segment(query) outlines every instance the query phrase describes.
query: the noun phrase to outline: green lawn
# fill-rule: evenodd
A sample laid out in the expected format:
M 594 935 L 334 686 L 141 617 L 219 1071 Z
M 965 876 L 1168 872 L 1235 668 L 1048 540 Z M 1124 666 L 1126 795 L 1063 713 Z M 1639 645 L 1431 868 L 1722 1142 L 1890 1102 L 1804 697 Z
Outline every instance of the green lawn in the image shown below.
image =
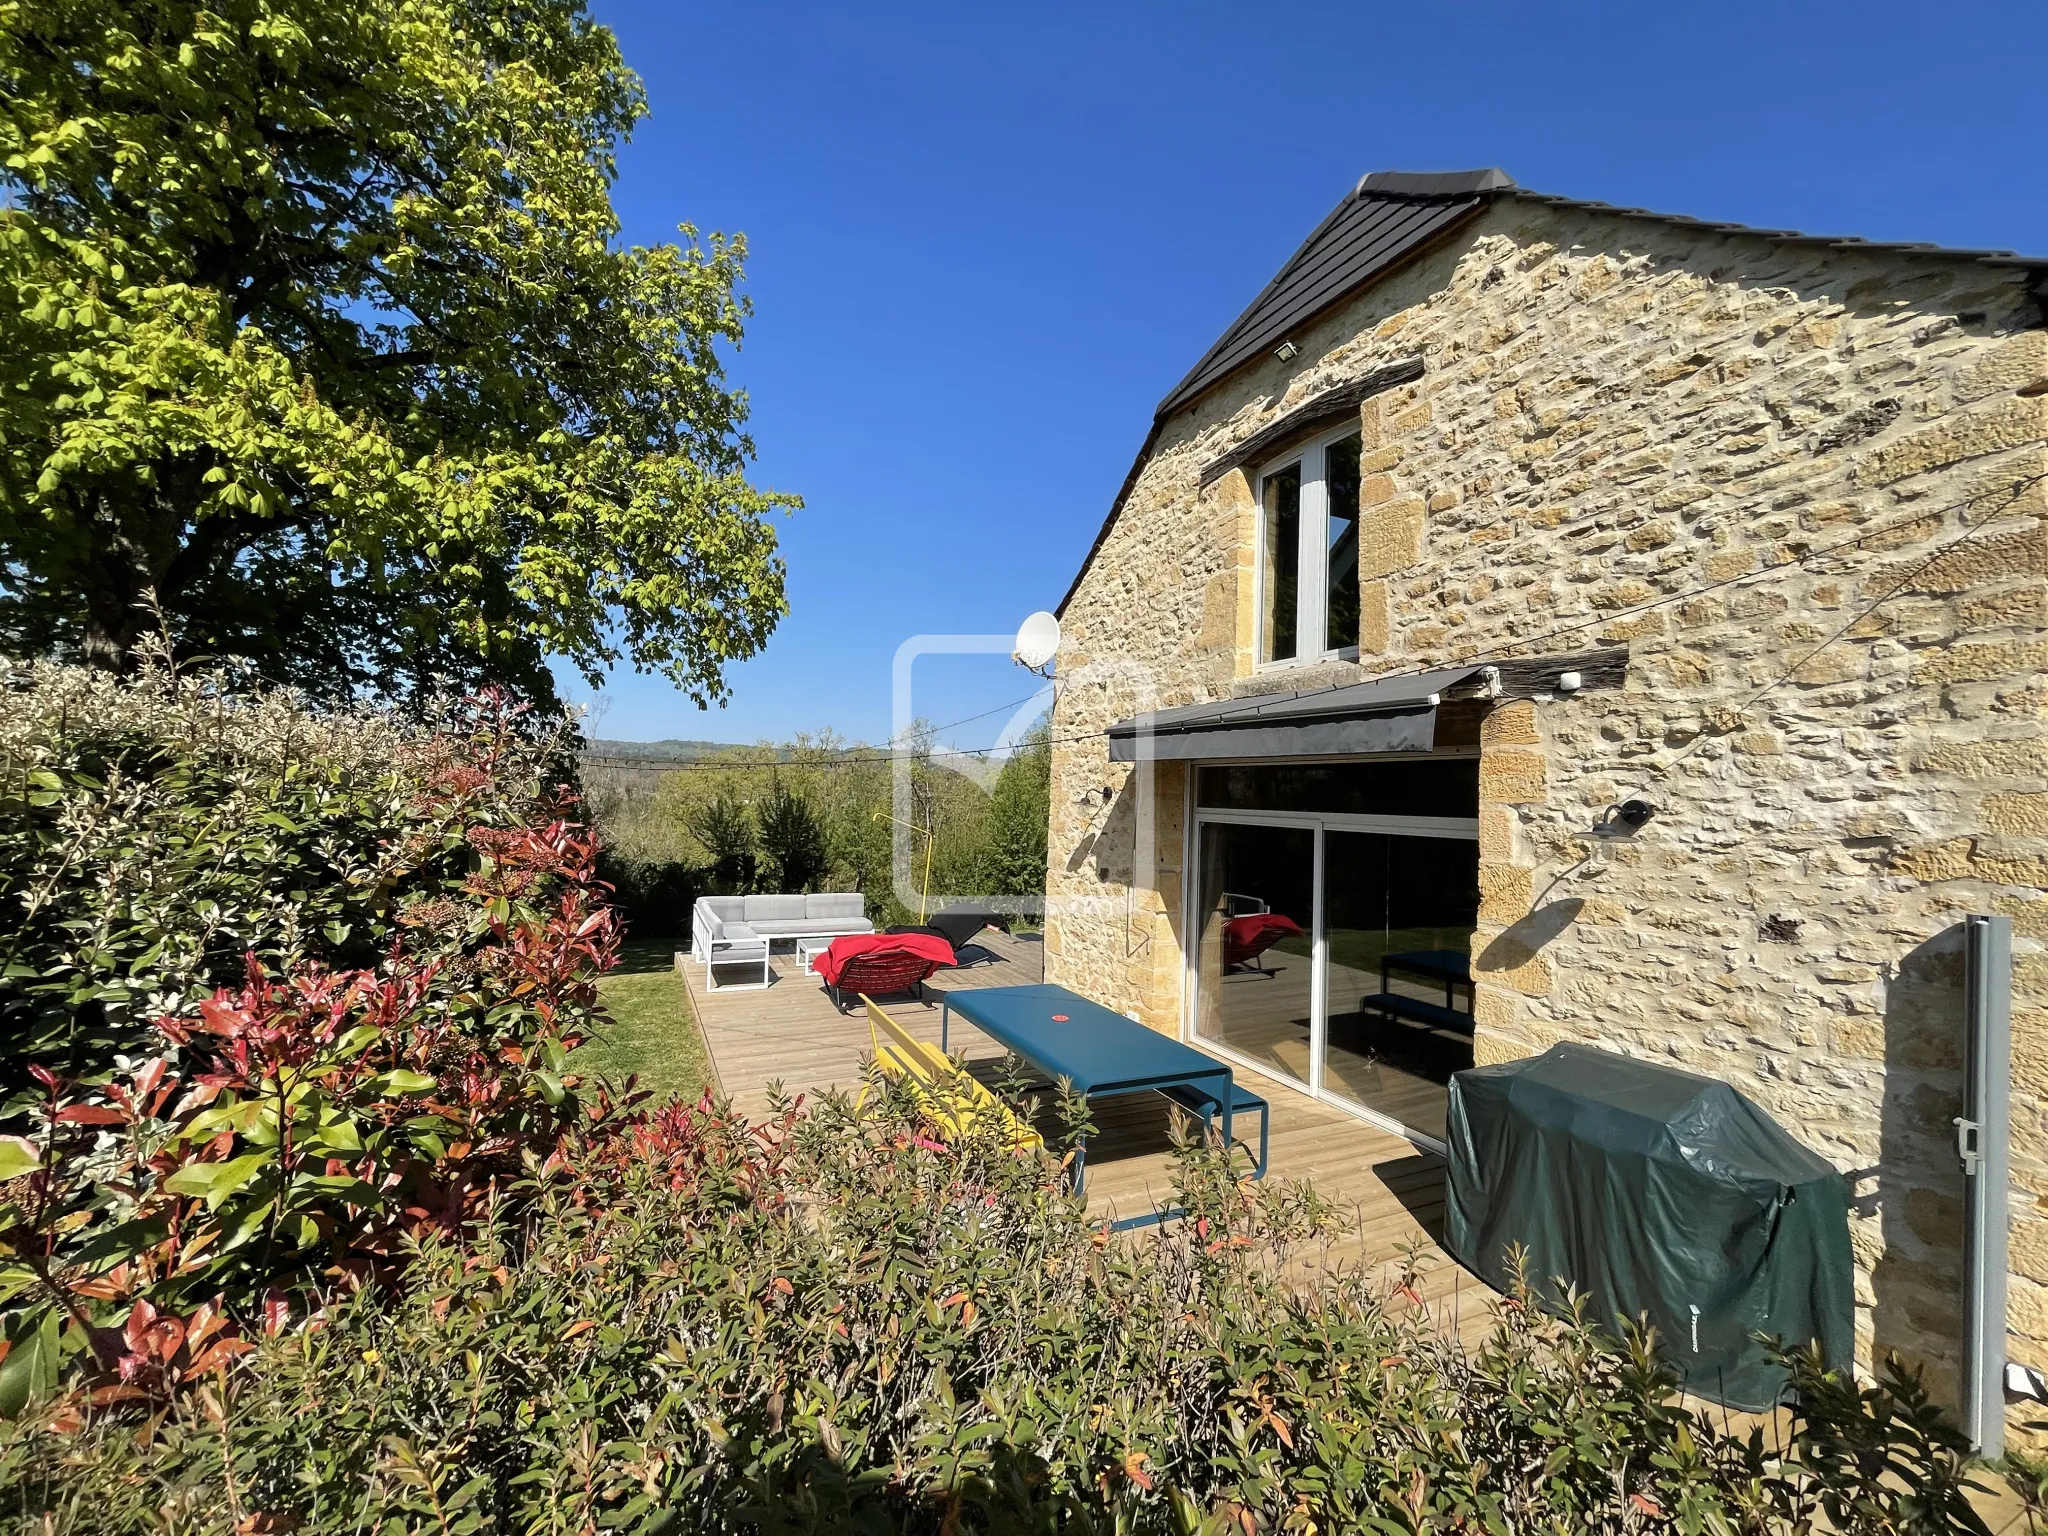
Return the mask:
M 673 968 L 673 941 L 627 941 L 620 964 L 598 984 L 612 1022 L 602 1035 L 578 1049 L 571 1057 L 571 1068 L 590 1076 L 603 1075 L 617 1082 L 637 1072 L 643 1086 L 662 1100 L 676 1092 L 695 1099 L 710 1079 L 710 1064 L 702 1036 L 690 1012 L 685 985 Z

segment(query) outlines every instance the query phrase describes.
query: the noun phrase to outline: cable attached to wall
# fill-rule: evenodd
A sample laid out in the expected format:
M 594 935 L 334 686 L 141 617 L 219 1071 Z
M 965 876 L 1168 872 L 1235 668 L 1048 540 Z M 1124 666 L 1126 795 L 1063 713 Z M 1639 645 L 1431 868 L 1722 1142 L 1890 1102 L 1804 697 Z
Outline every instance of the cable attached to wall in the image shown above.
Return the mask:
M 1928 555 L 1786 669 L 1760 687 L 1734 709 L 1729 725 L 1712 734 L 1705 728 L 1675 756 L 1652 771 L 1651 782 L 1661 780 L 1709 741 L 1722 739 L 1758 703 L 1786 683 L 1899 594 L 1909 589 L 1929 570 L 1995 526 L 1996 511 L 1984 521 L 1972 525 Z M 2028 487 L 2048 478 L 2048 474 L 2039 474 L 2014 483 L 2003 506 L 2014 504 Z

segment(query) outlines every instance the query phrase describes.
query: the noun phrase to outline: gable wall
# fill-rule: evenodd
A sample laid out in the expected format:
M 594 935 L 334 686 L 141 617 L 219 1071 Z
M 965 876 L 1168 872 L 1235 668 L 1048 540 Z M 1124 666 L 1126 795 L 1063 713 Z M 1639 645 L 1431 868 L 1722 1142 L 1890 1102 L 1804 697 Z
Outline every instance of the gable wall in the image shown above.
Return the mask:
M 1628 645 L 1625 689 L 1502 707 L 1486 724 L 1482 762 L 1482 927 L 1474 943 L 1480 1061 L 1502 1060 L 1575 1038 L 1731 1080 L 1844 1170 L 1883 1169 L 1858 1183 L 1859 1334 L 1865 1350 L 1900 1349 L 1953 1392 L 1961 1204 L 1949 1122 L 1960 1106 L 1958 917 L 1975 910 L 2011 913 L 2023 952 L 2015 1017 L 2012 1355 L 2048 1368 L 2048 976 L 2048 751 L 2041 726 L 2048 645 L 2048 496 L 2016 481 L 2048 471 L 2048 340 L 2018 273 L 1905 256 L 1805 249 L 1510 201 L 1297 337 L 1301 356 L 1249 369 L 1172 419 L 1066 610 L 1055 726 L 1047 975 L 1176 1032 L 1182 1010 L 1182 771 L 1156 770 L 1151 856 L 1141 857 L 1142 795 L 1093 732 L 1137 708 L 1356 679 L 1444 663 Z M 1360 664 L 1251 675 L 1252 495 L 1240 472 L 1201 487 L 1201 466 L 1319 391 L 1414 354 L 1427 374 L 1363 406 L 1368 468 L 1360 543 L 1366 655 Z M 1660 808 L 1638 839 L 1585 861 L 1575 832 L 1633 793 Z

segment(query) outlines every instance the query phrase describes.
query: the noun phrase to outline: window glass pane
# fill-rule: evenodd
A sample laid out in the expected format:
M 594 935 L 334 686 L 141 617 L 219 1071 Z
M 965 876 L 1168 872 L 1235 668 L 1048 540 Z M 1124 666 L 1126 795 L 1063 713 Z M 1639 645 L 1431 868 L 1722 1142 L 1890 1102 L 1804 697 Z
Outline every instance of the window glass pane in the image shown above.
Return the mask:
M 1477 758 L 1395 761 L 1205 766 L 1198 771 L 1197 800 L 1204 808 L 1472 818 L 1477 816 Z
M 1353 435 L 1325 447 L 1325 484 L 1328 507 L 1328 539 L 1325 567 L 1327 601 L 1325 650 L 1336 650 L 1359 645 L 1358 519 L 1359 515 L 1361 437 Z
M 1297 653 L 1297 620 L 1301 475 L 1298 463 L 1266 476 L 1264 482 L 1264 569 L 1262 573 L 1264 598 L 1262 659 L 1269 661 L 1293 659 Z
M 1326 993 L 1328 1012 L 1324 1088 L 1438 1140 L 1444 1138 L 1449 1075 L 1474 1065 L 1469 956 L 1479 900 L 1476 841 L 1333 832 L 1325 834 Z
M 1272 1071 L 1306 1085 L 1309 1075 L 1313 901 L 1314 835 L 1309 829 L 1206 825 L 1200 829 L 1202 925 L 1198 955 L 1197 1034 L 1238 1050 Z

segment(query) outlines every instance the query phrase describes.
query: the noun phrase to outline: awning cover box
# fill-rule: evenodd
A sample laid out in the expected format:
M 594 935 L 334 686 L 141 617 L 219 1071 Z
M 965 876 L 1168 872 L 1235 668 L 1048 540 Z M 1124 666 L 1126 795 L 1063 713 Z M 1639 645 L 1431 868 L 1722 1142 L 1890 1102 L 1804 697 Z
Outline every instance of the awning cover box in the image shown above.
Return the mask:
M 1526 1279 L 1540 1301 L 1555 1306 L 1560 1278 L 1590 1297 L 1592 1319 L 1608 1328 L 1646 1313 L 1688 1389 L 1732 1407 L 1759 1412 L 1779 1400 L 1785 1378 L 1753 1336 L 1763 1333 L 1797 1346 L 1817 1339 L 1829 1364 L 1847 1369 L 1853 1351 L 1853 1266 L 1847 1221 L 1849 1190 L 1845 1178 L 1727 1084 L 1580 1045 L 1558 1044 L 1539 1056 L 1454 1074 L 1449 1093 L 1447 1248 L 1460 1263 L 1501 1290 L 1511 1285 L 1507 1250 L 1519 1242 L 1527 1251 Z
M 1489 672 L 1487 667 L 1468 665 L 1380 679 L 1346 686 L 1220 700 L 1148 713 L 1117 722 L 1108 731 L 1111 761 L 1136 762 L 1141 755 L 1154 760 L 1206 760 L 1431 752 L 1434 748 L 1436 711 L 1442 695 Z

